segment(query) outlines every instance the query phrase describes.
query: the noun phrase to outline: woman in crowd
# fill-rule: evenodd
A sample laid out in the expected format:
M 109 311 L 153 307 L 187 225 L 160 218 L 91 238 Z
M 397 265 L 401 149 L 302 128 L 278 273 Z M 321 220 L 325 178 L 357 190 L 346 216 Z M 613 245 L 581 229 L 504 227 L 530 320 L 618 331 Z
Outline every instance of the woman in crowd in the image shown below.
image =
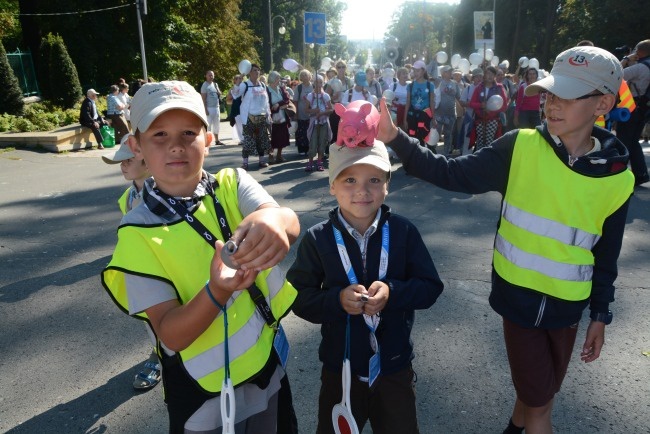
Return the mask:
M 285 108 L 290 104 L 291 100 L 284 86 L 280 86 L 281 76 L 277 71 L 271 71 L 268 76 L 268 84 L 267 88 L 269 95 L 269 101 L 272 121 L 271 128 L 271 148 L 269 158 L 269 163 L 280 163 L 285 161 L 282 152 L 283 148 L 289 145 L 290 139 L 289 129 L 290 125 L 290 120 L 286 113 Z M 276 150 L 276 154 L 272 155 L 274 150 Z
M 525 80 L 523 80 L 519 86 L 517 96 L 514 117 L 514 125 L 518 128 L 535 128 L 536 126 L 541 124 L 540 111 L 540 94 L 538 93 L 533 96 L 525 96 L 525 88 L 538 80 L 538 71 L 534 68 L 529 68 L 525 74 Z
M 471 99 L 469 105 L 474 111 L 475 120 L 470 142 L 474 144 L 474 151 L 490 145 L 494 140 L 502 135 L 502 126 L 499 120 L 499 113 L 506 111 L 507 107 L 505 103 L 507 99 L 503 86 L 495 81 L 497 69 L 491 65 L 485 69 L 482 83 L 475 89 Z M 487 103 L 489 99 L 496 95 L 500 96 L 503 102 L 498 110 L 494 110 L 489 107 Z
M 309 105 L 305 98 L 308 95 L 313 91 L 313 87 L 311 83 L 312 76 L 309 70 L 304 69 L 300 71 L 299 76 L 300 84 L 297 85 L 294 91 L 294 102 L 296 109 L 297 129 L 295 135 L 295 142 L 299 154 L 304 154 L 306 155 L 309 150 L 309 140 L 307 135 L 307 131 L 309 127 L 310 119 L 310 115 L 307 111 Z
M 435 87 L 433 83 L 428 80 L 425 63 L 419 59 L 413 65 L 412 71 L 414 80 L 407 86 L 407 95 L 405 119 L 403 121 L 408 127 L 407 132 L 409 136 L 417 138 L 424 147 L 431 128 L 436 128 L 437 124 L 435 118 L 435 100 L 434 93 Z M 431 148 L 435 153 L 435 147 Z
M 129 133 L 129 130 L 126 119 L 124 115 L 124 110 L 126 107 L 120 100 L 118 96 L 119 92 L 119 87 L 113 84 L 110 88 L 110 93 L 107 98 L 107 116 L 111 121 L 111 125 L 115 132 L 115 142 L 120 143 L 123 136 Z

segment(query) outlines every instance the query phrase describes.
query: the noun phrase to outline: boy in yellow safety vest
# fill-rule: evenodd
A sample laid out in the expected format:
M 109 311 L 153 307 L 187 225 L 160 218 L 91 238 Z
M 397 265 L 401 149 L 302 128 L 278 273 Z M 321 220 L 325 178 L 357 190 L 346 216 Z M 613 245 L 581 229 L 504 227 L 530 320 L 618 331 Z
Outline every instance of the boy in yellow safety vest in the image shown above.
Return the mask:
M 614 284 L 630 198 L 633 191 L 634 177 L 627 168 L 628 152 L 621 142 L 607 130 L 594 126 L 595 119 L 614 108 L 624 71 L 614 55 L 597 47 L 581 46 L 568 49 L 558 55 L 549 76 L 528 86 L 525 93 L 529 96 L 546 91 L 545 123 L 533 129 L 513 130 L 474 154 L 451 159 L 432 154 L 393 125 L 383 103 L 378 137 L 397 153 L 406 171 L 445 189 L 473 194 L 497 190 L 503 195 L 500 218 L 494 244 L 490 305 L 503 319 L 504 336 L 516 398 L 511 418 L 504 433 L 552 433 L 552 409 L 555 395 L 560 389 L 569 364 L 582 312 L 589 306 L 590 318 L 580 357 L 585 364 L 597 360 L 604 345 L 605 326 L 613 320 L 609 305 L 614 299 Z
M 288 381 L 284 368 L 288 355 L 288 344 L 279 322 L 290 310 L 297 293 L 275 266 L 283 259 L 299 234 L 299 223 L 295 212 L 279 205 L 249 174 L 239 169 L 223 169 L 213 176 L 202 168 L 213 134 L 205 130 L 208 124 L 201 95 L 188 83 L 179 80 L 145 84 L 133 97 L 131 111 L 132 134 L 127 142 L 137 161 L 145 161 L 153 177 L 145 182 L 141 205 L 125 215 L 118 230 L 118 241 L 111 261 L 102 274 L 102 283 L 115 303 L 128 314 L 149 323 L 156 336 L 163 369 L 162 374 L 171 433 L 216 432 L 222 427 L 224 432 L 295 432 L 295 420 Z M 230 246 L 222 256 L 226 240 Z

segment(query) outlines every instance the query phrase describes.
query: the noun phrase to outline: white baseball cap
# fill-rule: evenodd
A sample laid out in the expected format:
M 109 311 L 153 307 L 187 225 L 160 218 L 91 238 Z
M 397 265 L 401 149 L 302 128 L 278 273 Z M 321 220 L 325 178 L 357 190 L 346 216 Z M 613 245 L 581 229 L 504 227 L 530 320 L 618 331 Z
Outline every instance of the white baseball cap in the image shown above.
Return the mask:
M 120 147 L 113 154 L 102 156 L 103 161 L 108 164 L 117 164 L 135 157 L 127 143 L 128 137 L 132 134 L 127 134 L 122 137 Z
M 558 55 L 551 71 L 548 76 L 528 86 L 525 91 L 526 96 L 532 96 L 537 94 L 541 91 L 548 91 L 564 99 L 573 99 L 586 95 L 595 90 L 599 91 L 604 94 L 617 94 L 623 77 L 623 69 L 616 57 L 608 51 L 597 47 L 585 46 L 581 46 L 568 49 Z
M 200 118 L 204 125 L 208 125 L 204 104 L 200 94 L 189 84 L 183 81 L 163 81 L 161 82 L 144 84 L 136 93 L 131 102 L 130 115 L 130 119 L 133 131 L 145 132 L 157 117 L 167 111 L 175 109 L 180 109 L 188 111 Z
M 329 146 L 329 181 L 331 185 L 341 172 L 352 165 L 361 164 L 368 164 L 374 166 L 390 175 L 391 165 L 388 153 L 386 147 L 382 142 L 375 140 L 373 146 L 358 146 L 354 147 L 340 146 L 335 143 Z
M 426 69 L 426 64 L 421 60 L 416 60 L 412 66 L 415 69 Z

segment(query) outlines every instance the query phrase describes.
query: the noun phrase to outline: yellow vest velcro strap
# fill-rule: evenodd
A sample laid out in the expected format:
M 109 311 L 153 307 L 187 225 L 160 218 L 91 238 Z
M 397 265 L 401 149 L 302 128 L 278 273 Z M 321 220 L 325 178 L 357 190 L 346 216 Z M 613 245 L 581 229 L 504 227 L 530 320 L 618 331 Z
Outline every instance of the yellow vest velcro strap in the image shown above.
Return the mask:
M 495 250 L 512 263 L 518 267 L 538 272 L 549 277 L 568 281 L 585 282 L 591 281 L 593 273 L 593 267 L 590 265 L 575 265 L 554 261 L 550 259 L 523 251 L 507 241 L 498 233 L 495 242 Z
M 503 205 L 502 214 L 503 218 L 514 225 L 525 230 L 535 234 L 554 239 L 565 244 L 583 248 L 590 251 L 600 238 L 598 234 L 592 234 L 578 228 L 568 226 L 558 222 L 532 214 L 504 201 Z

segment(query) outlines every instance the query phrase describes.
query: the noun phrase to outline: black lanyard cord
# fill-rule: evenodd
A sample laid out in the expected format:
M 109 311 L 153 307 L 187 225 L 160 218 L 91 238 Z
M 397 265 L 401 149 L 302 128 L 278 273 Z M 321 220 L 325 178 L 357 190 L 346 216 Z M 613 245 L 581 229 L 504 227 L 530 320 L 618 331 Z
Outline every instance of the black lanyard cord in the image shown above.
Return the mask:
M 171 208 L 189 224 L 208 244 L 214 248 L 214 244 L 217 238 L 215 235 L 176 199 L 159 190 L 154 191 L 169 204 Z M 262 291 L 253 283 L 248 289 L 249 295 L 267 324 L 271 327 L 275 328 L 277 322 L 273 315 L 272 311 Z M 224 238 L 224 242 L 228 240 L 232 237 L 232 233 L 226 217 L 225 211 L 215 194 L 213 189 L 209 188 L 208 193 L 213 199 L 215 210 L 222 234 Z

